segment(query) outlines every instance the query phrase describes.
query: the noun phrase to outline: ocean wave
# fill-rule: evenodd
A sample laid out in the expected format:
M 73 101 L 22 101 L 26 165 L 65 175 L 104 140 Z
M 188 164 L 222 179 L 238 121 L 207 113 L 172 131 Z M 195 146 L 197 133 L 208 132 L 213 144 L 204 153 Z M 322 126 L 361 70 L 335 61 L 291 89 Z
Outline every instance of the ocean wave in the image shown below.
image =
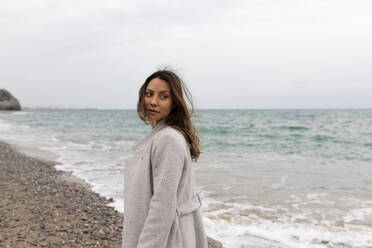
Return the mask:
M 226 247 L 291 247 L 322 248 L 345 247 L 355 247 L 366 248 L 372 246 L 372 226 L 355 222 L 365 220 L 371 217 L 372 213 L 372 209 L 368 208 L 352 209 L 344 214 L 341 218 L 335 218 L 332 220 L 325 218 L 322 212 L 318 213 L 316 209 L 311 212 L 298 212 L 301 208 L 295 211 L 277 206 L 273 207 L 266 207 L 258 205 L 246 204 L 216 203 L 214 200 L 213 204 L 209 204 L 208 210 L 204 212 L 208 224 L 209 230 L 224 230 L 224 238 L 223 242 Z M 320 203 L 318 201 L 320 196 L 327 196 L 324 194 L 308 194 L 309 203 Z M 247 242 L 255 237 L 257 242 L 262 244 L 266 242 L 266 246 L 262 246 Z M 336 210 L 332 215 L 331 211 L 328 216 L 338 215 L 340 211 Z M 214 236 L 220 236 L 216 232 Z M 275 243 L 278 246 L 271 246 Z
M 24 111 L 18 112 L 15 111 L 10 113 L 13 115 L 30 115 L 34 113 L 32 112 L 22 112 Z
M 292 131 L 305 131 L 310 130 L 310 128 L 303 126 L 278 126 L 276 127 L 272 127 L 275 129 L 287 130 Z
M 312 136 L 311 139 L 318 142 L 324 142 L 329 140 L 333 140 L 333 137 L 326 135 L 314 135 L 316 136 Z

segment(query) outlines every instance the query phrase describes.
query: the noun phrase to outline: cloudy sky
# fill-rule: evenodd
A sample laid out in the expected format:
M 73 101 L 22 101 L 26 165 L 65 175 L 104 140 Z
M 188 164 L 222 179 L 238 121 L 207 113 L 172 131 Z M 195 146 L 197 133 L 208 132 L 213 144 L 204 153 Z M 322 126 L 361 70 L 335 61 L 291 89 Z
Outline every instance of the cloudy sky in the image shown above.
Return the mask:
M 158 69 L 168 65 L 183 77 L 192 93 L 197 107 L 201 109 L 220 108 L 372 108 L 372 1 L 367 0 L 188 0 L 178 1 L 160 0 L 0 0 L 0 88 L 6 88 L 21 101 L 22 105 L 30 107 L 58 107 L 116 109 L 135 109 L 139 88 L 147 76 Z

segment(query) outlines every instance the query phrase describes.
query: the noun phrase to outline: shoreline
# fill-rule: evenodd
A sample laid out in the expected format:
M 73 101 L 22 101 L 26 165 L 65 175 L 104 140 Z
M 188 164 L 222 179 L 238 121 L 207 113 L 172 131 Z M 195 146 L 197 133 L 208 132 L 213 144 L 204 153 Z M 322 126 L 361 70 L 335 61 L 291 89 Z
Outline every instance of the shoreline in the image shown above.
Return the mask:
M 121 247 L 123 225 L 123 215 L 108 205 L 114 199 L 108 199 L 93 191 L 88 183 L 69 172 L 58 170 L 55 167 L 59 162 L 33 156 L 24 152 L 21 148 L 0 139 L 0 227 L 1 231 L 0 238 L 0 247 L 84 247 Z M 215 248 L 222 247 L 221 243 L 208 237 L 209 247 Z

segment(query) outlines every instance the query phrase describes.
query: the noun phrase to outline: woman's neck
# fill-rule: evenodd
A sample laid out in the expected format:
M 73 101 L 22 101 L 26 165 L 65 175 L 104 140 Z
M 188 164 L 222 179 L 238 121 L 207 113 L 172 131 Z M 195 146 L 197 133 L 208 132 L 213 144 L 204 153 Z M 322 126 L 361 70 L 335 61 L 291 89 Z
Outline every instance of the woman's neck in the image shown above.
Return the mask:
M 162 120 L 154 121 L 150 121 L 150 123 L 152 127 L 152 128 L 156 128 L 154 127 L 160 122 L 164 121 L 164 119 L 160 119 Z

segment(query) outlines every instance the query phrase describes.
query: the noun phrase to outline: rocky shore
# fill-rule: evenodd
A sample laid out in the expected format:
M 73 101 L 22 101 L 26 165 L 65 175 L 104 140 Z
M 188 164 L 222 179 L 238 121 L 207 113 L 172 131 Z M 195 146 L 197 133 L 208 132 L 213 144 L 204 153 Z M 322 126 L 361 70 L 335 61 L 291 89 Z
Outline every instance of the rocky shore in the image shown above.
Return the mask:
M 7 110 L 5 111 L 14 110 L 21 110 L 22 108 L 18 100 L 9 92 L 5 89 L 0 89 L 0 110 Z
M 55 162 L 27 156 L 15 150 L 8 143 L 0 142 L 0 247 L 8 248 L 39 247 L 83 247 L 98 247 L 117 248 L 121 247 L 123 215 L 107 205 L 112 200 L 104 198 L 91 190 L 89 186 L 69 173 L 56 170 L 54 166 Z M 220 243 L 208 238 L 209 246 L 213 248 L 222 247 Z

